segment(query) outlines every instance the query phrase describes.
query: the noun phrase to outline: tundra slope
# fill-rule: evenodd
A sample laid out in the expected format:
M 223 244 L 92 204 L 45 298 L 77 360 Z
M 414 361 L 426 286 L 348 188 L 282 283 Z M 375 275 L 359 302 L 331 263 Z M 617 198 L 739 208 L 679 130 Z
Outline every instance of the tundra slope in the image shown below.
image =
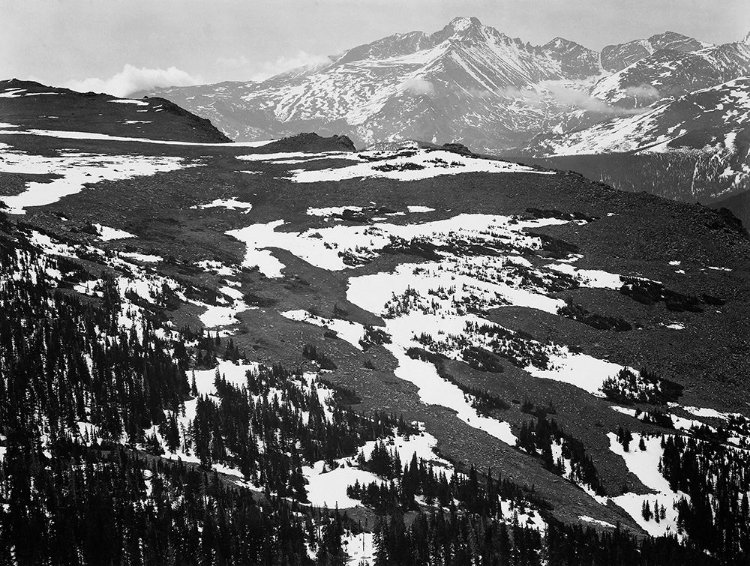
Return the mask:
M 618 523 L 634 532 L 677 532 L 681 516 L 685 537 L 710 548 L 690 521 L 697 509 L 711 514 L 712 533 L 729 533 L 725 507 L 704 507 L 705 486 L 656 483 L 659 456 L 677 467 L 669 439 L 683 437 L 706 443 L 725 459 L 739 464 L 746 441 L 746 358 L 749 291 L 746 234 L 713 210 L 615 190 L 573 174 L 478 158 L 464 148 L 411 144 L 355 153 L 341 140 L 307 136 L 252 148 L 222 144 L 158 144 L 103 135 L 53 131 L 44 117 L 29 126 L 2 125 L 2 153 L 13 158 L 9 194 L 42 193 L 54 172 L 19 171 L 22 165 L 74 151 L 111 157 L 124 154 L 178 160 L 179 167 L 120 179 L 103 175 L 50 203 L 24 207 L 25 216 L 8 215 L 6 245 L 12 250 L 28 239 L 42 263 L 28 276 L 81 301 L 117 311 L 109 320 L 135 342 L 154 341 L 154 329 L 210 328 L 211 334 L 156 334 L 188 383 L 195 369 L 194 393 L 175 389 L 174 405 L 156 403 L 153 372 L 148 372 L 149 420 L 143 420 L 126 401 L 117 406 L 131 438 L 109 439 L 212 469 L 248 488 L 261 487 L 284 497 L 351 504 L 351 494 L 325 493 L 325 468 L 353 481 L 406 482 L 403 469 L 373 472 L 370 439 L 352 421 L 351 452 L 329 455 L 323 442 L 286 478 L 252 472 L 273 435 L 242 444 L 210 411 L 231 411 L 233 387 L 242 383 L 243 371 L 259 372 L 250 396 L 254 412 L 280 395 L 285 423 L 335 423 L 347 403 L 326 401 L 336 389 L 363 419 L 383 410 L 415 423 L 434 438 L 443 459 L 416 445 L 394 442 L 438 466 L 448 461 L 471 478 L 471 465 L 519 485 L 528 507 L 512 504 L 530 528 L 555 529 L 555 519 L 609 529 Z M 76 409 L 89 440 L 114 422 L 101 420 L 95 394 Z M 680 512 L 645 520 L 638 505 L 679 501 L 687 495 Z M 411 501 L 425 510 L 437 508 L 425 475 Z M 8 280 L 26 277 L 29 259 L 8 263 Z M 382 500 L 370 500 L 351 513 L 382 511 Z M 39 449 L 57 457 L 57 448 L 42 434 Z M 643 434 L 665 435 L 665 448 L 659 441 L 637 442 Z M 725 479 L 742 494 L 747 488 L 738 476 Z M 240 351 L 248 359 L 233 368 L 229 363 Z M 300 371 L 259 370 L 277 364 Z M 499 504 L 507 520 L 512 513 L 507 502 Z M 210 381 L 215 368 L 227 379 Z M 111 158 L 92 166 L 110 169 Z M 297 404 L 314 396 L 315 407 Z

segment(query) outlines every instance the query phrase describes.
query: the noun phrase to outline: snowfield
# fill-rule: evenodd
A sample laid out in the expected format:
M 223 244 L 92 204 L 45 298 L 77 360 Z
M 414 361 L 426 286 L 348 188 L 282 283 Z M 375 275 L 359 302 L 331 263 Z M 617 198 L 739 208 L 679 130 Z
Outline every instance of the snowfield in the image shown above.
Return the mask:
M 284 266 L 266 248 L 282 248 L 317 267 L 329 270 L 353 269 L 374 259 L 388 246 L 427 242 L 431 245 L 443 245 L 447 251 L 437 252 L 441 259 L 417 264 L 400 264 L 393 271 L 349 278 L 348 300 L 364 309 L 387 319 L 385 330 L 394 340 L 388 347 L 399 362 L 398 376 L 418 385 L 422 402 L 442 405 L 456 411 L 458 418 L 512 445 L 517 441 L 507 424 L 479 415 L 458 387 L 441 379 L 431 363 L 409 358 L 405 352 L 411 347 L 419 347 L 419 335 L 430 329 L 433 350 L 454 359 L 461 359 L 461 352 L 468 345 L 492 350 L 492 344 L 486 335 L 467 331 L 468 325 L 488 325 L 487 320 L 474 314 L 475 310 L 519 306 L 556 314 L 565 304 L 563 300 L 548 296 L 547 286 L 567 277 L 577 285 L 616 290 L 623 284 L 620 275 L 594 270 L 577 269 L 568 263 L 554 263 L 537 270 L 521 253 L 533 253 L 541 247 L 541 241 L 524 233 L 524 228 L 567 223 L 557 219 L 522 221 L 509 217 L 469 214 L 463 214 L 448 219 L 404 225 L 384 223 L 351 226 L 342 224 L 303 232 L 279 232 L 284 223 L 283 219 L 227 232 L 244 242 L 248 248 L 243 266 L 256 267 L 267 277 L 280 277 Z M 533 376 L 569 383 L 597 396 L 605 379 L 618 373 L 624 366 L 569 351 L 565 346 L 526 341 L 532 350 L 546 357 L 547 364 L 525 363 L 525 369 Z M 334 319 L 320 319 L 304 311 L 284 312 L 285 317 L 333 329 L 357 348 L 364 331 L 360 325 Z M 466 244 L 496 246 L 512 246 L 513 251 L 495 255 L 465 256 L 458 251 Z M 308 209 L 308 214 L 324 216 L 341 212 L 347 208 Z
M 250 203 L 238 201 L 236 197 L 233 197 L 229 199 L 216 199 L 210 203 L 199 205 L 191 206 L 190 209 L 224 208 L 230 210 L 243 210 L 244 215 L 248 213 L 252 210 L 253 205 Z
M 283 264 L 264 251 L 271 247 L 285 249 L 314 266 L 334 271 L 352 268 L 375 257 L 385 247 L 393 243 L 394 238 L 409 241 L 418 238 L 428 239 L 432 244 L 449 243 L 456 238 L 479 243 L 495 243 L 501 240 L 519 248 L 538 249 L 541 245 L 540 239 L 523 234 L 523 228 L 567 223 L 556 219 L 521 221 L 506 216 L 471 214 L 462 214 L 445 220 L 402 225 L 386 223 L 358 226 L 339 225 L 299 232 L 277 230 L 287 223 L 283 220 L 254 224 L 240 229 L 228 231 L 227 234 L 245 243 L 247 249 L 243 267 L 259 267 L 262 273 L 269 277 L 280 277 Z M 309 209 L 314 213 L 336 212 L 338 208 L 325 209 Z
M 54 203 L 66 196 L 78 193 L 84 189 L 86 185 L 94 184 L 105 180 L 116 181 L 142 176 L 150 176 L 163 172 L 173 171 L 188 166 L 184 159 L 175 157 L 158 157 L 139 155 L 108 155 L 72 152 L 61 152 L 60 157 L 49 157 L 0 148 L 0 172 L 11 173 L 54 175 L 58 177 L 48 182 L 28 182 L 23 193 L 11 196 L 0 196 L 0 200 L 8 206 L 12 214 L 25 214 L 26 208 Z
M 188 146 L 223 147 L 249 147 L 254 148 L 269 144 L 276 140 L 237 142 L 187 142 L 171 140 L 161 140 L 155 139 L 113 135 L 89 132 L 58 130 L 31 129 L 27 130 L 8 130 L 3 128 L 17 128 L 17 125 L 0 123 L 0 135 L 7 134 L 35 135 L 65 139 L 82 139 L 107 141 L 134 142 L 165 145 Z M 145 112 L 145 110 L 139 110 L 139 112 Z M 47 118 L 55 118 L 52 115 Z
M 550 369 L 540 369 L 529 365 L 525 370 L 535 377 L 568 383 L 599 397 L 604 397 L 601 387 L 605 379 L 617 374 L 624 366 L 598 359 L 588 355 L 571 353 L 567 348 L 562 347 L 559 352 L 551 353 L 550 358 Z M 637 374 L 639 373 L 632 368 L 627 368 Z
M 122 239 L 135 238 L 136 236 L 126 231 L 105 226 L 98 224 L 94 224 L 99 234 L 99 236 L 102 241 L 108 241 Z
M 404 181 L 409 181 L 432 178 L 443 175 L 454 175 L 462 173 L 529 173 L 550 175 L 555 173 L 551 171 L 544 171 L 510 162 L 469 157 L 444 150 L 428 151 L 421 150 L 413 155 L 399 155 L 395 153 L 393 157 L 366 162 L 344 167 L 319 170 L 292 170 L 292 181 L 300 183 L 308 183 L 344 180 L 358 178 L 379 177 Z M 366 158 L 364 152 L 361 157 Z
M 685 493 L 672 491 L 667 481 L 659 471 L 659 461 L 663 454 L 660 436 L 650 437 L 634 433 L 629 452 L 625 452 L 614 433 L 609 433 L 610 445 L 610 450 L 623 458 L 628 469 L 637 476 L 644 485 L 656 493 L 641 495 L 633 493 L 627 493 L 610 499 L 621 507 L 647 532 L 652 536 L 673 535 L 682 538 L 677 529 L 677 513 L 673 505 L 682 497 L 690 498 Z M 647 501 L 652 509 L 655 502 L 665 508 L 666 517 L 657 522 L 653 518 L 647 522 L 642 515 L 642 505 Z M 647 450 L 640 450 L 638 446 L 642 437 Z

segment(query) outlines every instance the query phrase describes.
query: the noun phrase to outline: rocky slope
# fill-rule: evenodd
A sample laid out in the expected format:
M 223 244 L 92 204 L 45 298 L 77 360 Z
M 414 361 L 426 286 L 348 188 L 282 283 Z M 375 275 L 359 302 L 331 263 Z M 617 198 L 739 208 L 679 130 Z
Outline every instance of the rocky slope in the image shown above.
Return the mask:
M 359 146 L 395 139 L 418 139 L 442 143 L 459 140 L 479 151 L 494 152 L 515 145 L 534 133 L 557 125 L 557 116 L 569 107 L 569 101 L 556 99 L 556 91 L 579 93 L 599 74 L 598 53 L 559 37 L 539 48 L 505 35 L 473 18 L 457 18 L 441 30 L 431 34 L 416 32 L 391 36 L 367 45 L 356 47 L 318 67 L 279 75 L 261 83 L 224 83 L 204 86 L 166 89 L 157 93 L 213 120 L 229 136 L 238 140 L 271 138 L 309 130 L 349 135 Z
M 527 154 L 550 158 L 540 161 L 556 167 L 573 168 L 592 178 L 601 179 L 623 190 L 646 190 L 666 197 L 690 202 L 699 201 L 707 204 L 750 190 L 750 79 L 742 78 L 656 103 L 641 114 L 612 119 L 573 133 L 554 136 L 542 136 L 528 148 Z
M 585 555 L 610 546 L 612 537 L 566 530 L 570 524 L 656 537 L 676 533 L 713 557 L 745 557 L 727 541 L 750 538 L 736 504 L 748 490 L 744 469 L 750 432 L 746 402 L 750 309 L 749 238 L 731 217 L 700 206 L 618 191 L 578 175 L 479 157 L 460 145 L 390 144 L 355 153 L 346 139 L 305 135 L 260 146 L 128 139 L 95 131 L 99 111 L 112 107 L 111 121 L 121 120 L 117 104 L 93 102 L 89 132 L 53 130 L 50 118 L 0 126 L 0 201 L 7 207 L 0 217 L 0 302 L 9 316 L 0 323 L 2 385 L 13 394 L 0 396 L 0 455 L 4 459 L 1 521 L 43 531 L 48 521 L 31 522 L 21 508 L 52 514 L 61 525 L 70 506 L 50 506 L 31 489 L 11 489 L 19 478 L 32 477 L 37 485 L 66 485 L 59 469 L 74 474 L 85 458 L 97 460 L 85 481 L 111 466 L 127 467 L 130 489 L 102 507 L 113 517 L 122 505 L 139 518 L 152 508 L 166 538 L 174 521 L 187 541 L 221 524 L 221 506 L 230 505 L 233 526 L 249 512 L 233 497 L 270 498 L 274 507 L 255 512 L 270 520 L 289 505 L 293 529 L 268 537 L 292 536 L 297 549 L 315 543 L 321 558 L 345 537 L 326 527 L 329 515 L 315 508 L 341 509 L 370 527 L 383 515 L 451 518 L 451 502 L 481 530 L 511 529 L 537 559 L 576 539 Z M 636 540 L 618 533 L 619 552 L 669 555 L 661 563 L 683 563 L 688 549 L 673 538 Z M 170 504 L 194 505 L 204 500 L 202 513 L 168 513 Z M 33 346 L 47 354 L 23 355 L 21 367 L 8 355 Z M 28 542 L 27 531 L 13 527 L 0 535 Z M 111 548 L 154 544 L 125 537 Z M 26 544 L 28 551 L 55 546 Z
M 228 136 L 238 140 L 270 139 L 306 131 L 347 135 L 360 147 L 380 141 L 416 139 L 441 143 L 456 141 L 471 146 L 475 151 L 497 154 L 520 145 L 539 134 L 574 132 L 616 116 L 638 113 L 656 101 L 717 85 L 749 74 L 750 49 L 745 41 L 715 46 L 670 31 L 624 44 L 606 46 L 600 53 L 560 37 L 538 47 L 510 37 L 472 18 L 456 18 L 443 29 L 431 34 L 415 32 L 390 36 L 349 50 L 313 68 L 298 69 L 258 83 L 229 82 L 212 85 L 166 89 L 157 93 L 213 120 Z
M 42 122 L 48 130 L 62 130 L 97 133 L 118 136 L 164 140 L 203 142 L 232 142 L 206 119 L 191 113 L 169 101 L 158 97 L 145 99 L 118 98 L 105 94 L 81 93 L 62 88 L 53 88 L 36 82 L 13 79 L 0 81 L 0 114 L 3 122 L 22 128 L 33 128 Z
M 611 72 L 617 72 L 658 51 L 666 49 L 682 52 L 693 52 L 712 45 L 674 32 L 667 32 L 652 36 L 647 39 L 641 39 L 621 44 L 605 46 L 601 52 L 601 64 L 604 69 Z
M 708 47 L 695 51 L 684 51 L 679 49 L 665 48 L 639 60 L 627 67 L 598 82 L 592 92 L 593 96 L 614 105 L 626 108 L 643 108 L 660 99 L 680 96 L 698 90 L 708 88 L 738 78 L 750 75 L 750 42 L 746 39 L 738 42 Z

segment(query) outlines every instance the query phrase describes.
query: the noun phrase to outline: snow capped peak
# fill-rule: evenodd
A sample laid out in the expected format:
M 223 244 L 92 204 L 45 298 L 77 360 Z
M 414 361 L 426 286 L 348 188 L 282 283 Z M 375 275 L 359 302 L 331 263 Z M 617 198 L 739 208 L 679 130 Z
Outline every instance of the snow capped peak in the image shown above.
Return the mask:
M 560 48 L 568 45 L 571 43 L 570 41 L 558 36 L 553 39 L 544 46 L 549 47 Z
M 479 19 L 475 17 L 456 17 L 448 24 L 452 29 L 457 32 L 465 31 L 473 26 L 478 27 L 482 25 Z
M 453 38 L 466 38 L 480 32 L 485 28 L 481 23 L 479 19 L 475 17 L 456 17 L 446 26 L 440 31 L 432 36 L 440 41 Z

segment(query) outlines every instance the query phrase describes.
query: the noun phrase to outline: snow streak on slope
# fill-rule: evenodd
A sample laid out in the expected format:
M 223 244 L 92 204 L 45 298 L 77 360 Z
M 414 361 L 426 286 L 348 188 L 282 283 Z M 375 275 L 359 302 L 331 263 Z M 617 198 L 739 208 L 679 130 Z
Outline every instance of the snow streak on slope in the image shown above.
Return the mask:
M 363 349 L 359 342 L 363 338 L 365 333 L 364 328 L 361 324 L 336 318 L 327 319 L 314 315 L 307 311 L 301 310 L 282 312 L 282 316 L 291 320 L 305 322 L 334 331 L 338 336 L 352 345 L 359 350 Z
M 420 151 L 414 155 L 395 155 L 391 157 L 340 168 L 317 170 L 298 170 L 293 172 L 292 180 L 299 183 L 308 183 L 343 180 L 357 178 L 378 177 L 403 181 L 408 181 L 431 178 L 443 175 L 454 175 L 462 173 L 530 173 L 550 175 L 553 171 L 540 170 L 510 162 L 475 158 L 457 154 L 449 151 L 438 150 L 428 152 Z M 366 154 L 361 154 L 363 159 L 367 158 Z
M 101 225 L 102 224 L 94 224 L 99 234 L 100 239 L 103 241 L 109 241 L 113 240 L 134 238 L 136 237 L 132 234 L 123 230 L 113 228 Z
M 252 209 L 253 205 L 250 203 L 239 201 L 235 197 L 228 199 L 216 199 L 210 203 L 189 207 L 193 209 L 222 208 L 230 210 L 243 210 L 243 213 L 248 214 Z
M 78 139 L 108 141 L 133 142 L 154 144 L 184 146 L 229 147 L 249 147 L 253 148 L 271 144 L 274 140 L 235 142 L 187 142 L 171 140 L 161 140 L 146 138 L 141 138 L 122 136 L 116 136 L 93 132 L 88 132 L 57 130 L 29 129 L 27 130 L 14 130 L 0 129 L 0 135 L 4 134 L 23 135 L 34 135 L 59 138 L 64 139 Z M 6 123 L 0 123 L 0 128 L 17 128 L 18 126 Z
M 626 452 L 613 433 L 609 433 L 610 449 L 623 458 L 628 468 L 632 472 L 640 479 L 642 483 L 656 492 L 652 494 L 641 495 L 628 493 L 611 499 L 626 511 L 648 533 L 653 536 L 660 536 L 668 534 L 678 536 L 677 521 L 677 512 L 673 505 L 683 497 L 690 499 L 687 494 L 672 491 L 667 481 L 659 471 L 659 462 L 663 454 L 660 436 L 652 437 L 645 436 L 635 433 L 628 452 Z M 666 516 L 659 521 L 643 519 L 642 506 L 648 502 L 653 511 L 654 502 L 664 507 Z M 642 437 L 646 450 L 641 450 L 638 446 Z

